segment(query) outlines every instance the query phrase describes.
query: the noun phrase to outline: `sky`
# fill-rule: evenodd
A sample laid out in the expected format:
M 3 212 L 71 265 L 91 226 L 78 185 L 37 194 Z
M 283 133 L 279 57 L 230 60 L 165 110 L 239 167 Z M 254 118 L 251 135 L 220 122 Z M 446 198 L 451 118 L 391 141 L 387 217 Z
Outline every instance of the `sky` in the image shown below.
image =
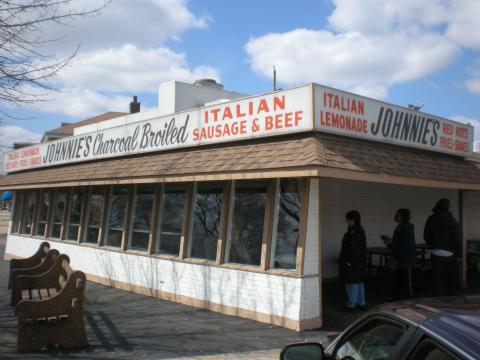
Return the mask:
M 256 0 L 229 1 L 211 0 L 113 0 L 98 16 L 80 19 L 65 26 L 54 24 L 45 25 L 37 36 L 58 40 L 44 44 L 43 52 L 52 55 L 48 60 L 64 58 L 79 48 L 71 63 L 48 83 L 58 91 L 46 94 L 49 100 L 19 107 L 0 102 L 0 110 L 17 118 L 0 118 L 0 144 L 5 151 L 14 141 L 37 141 L 44 131 L 58 127 L 61 122 L 75 122 L 109 111 L 126 111 L 133 95 L 138 95 L 143 110 L 158 106 L 158 84 L 171 80 L 190 82 L 200 78 L 213 78 L 222 83 L 225 89 L 253 95 L 272 91 L 272 66 L 276 66 L 278 87 L 286 88 L 305 83 L 315 82 L 400 105 L 423 104 L 422 111 L 475 125 L 475 140 L 480 140 L 480 0 Z M 100 0 L 82 0 L 72 4 L 79 7 L 96 6 Z M 29 89 L 43 94 L 45 90 Z

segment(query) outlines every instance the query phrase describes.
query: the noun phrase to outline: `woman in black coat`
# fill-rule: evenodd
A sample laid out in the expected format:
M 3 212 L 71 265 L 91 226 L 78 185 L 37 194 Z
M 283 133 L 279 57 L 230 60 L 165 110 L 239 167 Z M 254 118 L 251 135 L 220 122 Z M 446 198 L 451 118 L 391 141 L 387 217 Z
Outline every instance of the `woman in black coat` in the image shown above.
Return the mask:
M 412 286 L 412 273 L 416 257 L 416 250 L 414 225 L 410 223 L 410 211 L 407 209 L 398 209 L 394 216 L 394 220 L 399 225 L 395 228 L 392 239 L 382 234 L 382 238 L 386 246 L 392 250 L 393 260 L 393 286 L 392 297 L 387 300 L 394 301 L 407 298 L 411 299 L 413 295 Z
M 348 229 L 343 238 L 340 256 L 340 266 L 339 271 L 340 279 L 344 282 L 347 295 L 347 302 L 344 308 L 345 311 L 353 312 L 357 308 L 364 311 L 366 306 L 364 283 L 367 273 L 367 257 L 366 238 L 365 231 L 361 225 L 361 217 L 359 211 L 349 211 L 346 215 L 346 221 Z

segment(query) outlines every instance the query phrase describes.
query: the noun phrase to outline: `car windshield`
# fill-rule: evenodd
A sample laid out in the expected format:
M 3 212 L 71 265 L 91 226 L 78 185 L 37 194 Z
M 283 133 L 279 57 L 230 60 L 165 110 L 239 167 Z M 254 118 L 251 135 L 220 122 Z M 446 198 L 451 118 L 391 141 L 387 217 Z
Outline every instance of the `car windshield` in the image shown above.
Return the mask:
M 335 359 L 339 360 L 348 357 L 357 360 L 378 360 L 389 359 L 396 345 L 404 333 L 406 329 L 401 325 L 388 322 L 376 321 L 366 326 L 365 326 L 354 332 L 344 340 L 341 341 L 336 353 Z

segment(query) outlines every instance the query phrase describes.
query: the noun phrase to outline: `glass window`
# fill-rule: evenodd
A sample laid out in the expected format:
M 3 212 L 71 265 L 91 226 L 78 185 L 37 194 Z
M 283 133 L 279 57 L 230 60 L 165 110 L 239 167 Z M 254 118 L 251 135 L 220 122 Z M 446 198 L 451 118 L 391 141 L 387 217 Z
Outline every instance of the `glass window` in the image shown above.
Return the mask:
M 260 180 L 258 181 L 236 181 L 231 206 L 231 216 L 229 216 L 229 235 L 228 262 L 253 265 L 260 265 L 263 236 L 268 182 Z
M 60 238 L 63 221 L 64 213 L 66 205 L 67 189 L 60 189 L 55 192 L 54 198 L 53 213 L 53 217 L 51 233 L 51 237 L 56 238 Z
M 37 202 L 37 191 L 30 191 L 25 198 L 25 201 L 23 209 L 23 229 L 22 233 L 27 234 L 32 234 L 32 228 L 35 214 L 35 210 Z
M 271 267 L 285 269 L 296 269 L 296 255 L 299 232 L 301 201 L 301 194 L 302 180 L 294 179 L 281 179 L 279 181 L 275 203 L 274 223 L 273 225 Z
M 389 359 L 393 353 L 397 344 L 405 332 L 406 328 L 402 325 L 381 320 L 376 320 L 369 323 L 340 341 L 334 358 L 340 360 L 349 357 L 355 360 L 369 360 L 367 359 L 385 360 Z
M 82 207 L 86 196 L 86 189 L 80 188 L 74 188 L 71 194 L 70 205 L 69 209 L 68 230 L 66 238 L 72 240 L 78 240 L 81 220 Z
M 197 258 L 212 260 L 216 260 L 217 245 L 219 234 L 224 182 L 208 182 L 206 183 L 198 183 L 194 198 L 193 209 L 192 227 L 190 233 L 190 257 Z
M 25 191 L 16 191 L 14 200 L 15 200 L 14 206 L 13 219 L 12 233 L 16 233 L 20 232 L 19 226 L 20 222 L 22 208 L 24 200 L 25 195 Z
M 35 235 L 45 236 L 48 215 L 50 204 L 50 191 L 41 191 L 38 206 L 39 206 L 38 211 L 38 221 L 37 223 Z
M 457 360 L 461 358 L 457 356 L 443 346 L 432 340 L 428 338 L 425 338 L 417 344 L 413 351 L 411 355 L 409 355 L 408 360 Z
M 180 243 L 185 204 L 186 190 L 186 186 L 181 184 L 165 184 L 162 198 L 160 216 L 160 227 L 159 236 L 157 244 L 157 252 L 174 255 L 179 255 Z
M 128 201 L 129 187 L 120 185 L 116 186 L 113 186 L 110 200 L 110 204 L 108 212 L 108 221 L 107 228 L 105 245 L 120 247 L 122 243 L 122 239 L 125 228 L 126 209 Z
M 129 248 L 141 250 L 148 250 L 148 246 L 151 232 L 152 218 L 153 209 L 155 193 L 155 185 L 138 185 L 137 188 L 134 201 L 134 208 L 132 230 Z
M 101 187 L 94 187 L 91 191 L 89 202 L 87 220 L 87 229 L 85 238 L 85 242 L 90 243 L 98 243 L 98 239 L 99 235 L 104 205 L 105 197 L 105 188 Z

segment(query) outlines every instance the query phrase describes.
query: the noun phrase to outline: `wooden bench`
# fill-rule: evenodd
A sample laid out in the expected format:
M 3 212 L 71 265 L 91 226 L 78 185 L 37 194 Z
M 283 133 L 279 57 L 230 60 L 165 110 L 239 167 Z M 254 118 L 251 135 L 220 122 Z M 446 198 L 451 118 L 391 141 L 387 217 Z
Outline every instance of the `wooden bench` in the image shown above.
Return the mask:
M 28 276 L 40 275 L 50 270 L 54 264 L 56 259 L 60 254 L 58 250 L 54 249 L 50 249 L 47 254 L 45 258 L 41 263 L 34 267 L 30 268 L 21 268 L 13 269 L 11 273 L 11 305 L 15 305 L 22 299 L 21 293 L 17 285 L 17 277 L 21 275 L 30 275 Z
M 17 352 L 28 352 L 38 350 L 50 346 L 57 346 L 65 348 L 74 348 L 88 346 L 84 317 L 84 294 L 86 278 L 82 271 L 73 271 L 69 264 L 68 255 L 62 254 L 55 259 L 54 265 L 45 273 L 31 276 L 25 275 L 19 275 L 16 279 L 16 285 L 21 294 L 21 300 L 17 303 L 16 310 L 18 323 L 17 330 Z
M 40 264 L 45 258 L 50 248 L 50 244 L 47 242 L 42 242 L 39 247 L 35 254 L 28 258 L 22 259 L 10 259 L 10 269 L 9 276 L 8 289 L 11 289 L 12 279 L 12 271 L 16 269 L 32 268 Z

